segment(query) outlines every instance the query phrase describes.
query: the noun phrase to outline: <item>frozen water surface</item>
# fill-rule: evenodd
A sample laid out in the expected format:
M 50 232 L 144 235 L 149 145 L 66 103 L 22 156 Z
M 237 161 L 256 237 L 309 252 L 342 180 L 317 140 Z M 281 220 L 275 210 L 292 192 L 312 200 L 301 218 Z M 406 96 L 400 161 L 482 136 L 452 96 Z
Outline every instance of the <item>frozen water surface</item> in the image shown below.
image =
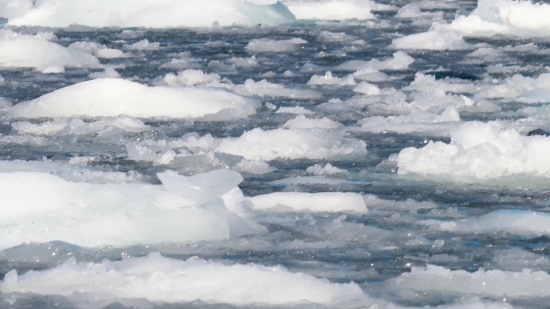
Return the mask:
M 549 4 L 500 0 L 376 0 L 371 0 L 137 1 L 0 0 L 0 237 L 0 308 L 433 308 L 448 309 L 547 308 L 550 301 L 550 156 L 550 83 Z

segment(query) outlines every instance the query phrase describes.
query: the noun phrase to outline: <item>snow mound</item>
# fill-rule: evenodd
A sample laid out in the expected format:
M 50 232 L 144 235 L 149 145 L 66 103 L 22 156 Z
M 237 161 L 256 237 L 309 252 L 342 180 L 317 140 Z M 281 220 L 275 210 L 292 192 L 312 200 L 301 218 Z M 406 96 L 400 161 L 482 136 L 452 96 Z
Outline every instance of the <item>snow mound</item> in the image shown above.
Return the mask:
M 448 222 L 440 222 L 433 219 L 419 222 L 437 230 L 451 231 L 465 233 L 495 233 L 500 231 L 516 235 L 533 236 L 537 236 L 550 235 L 550 214 L 546 213 L 530 211 L 510 210 L 498 210 L 476 218 L 470 218 L 458 221 Z
M 424 148 L 406 148 L 397 155 L 397 164 L 399 168 L 399 174 L 413 173 L 426 176 L 441 176 L 452 180 L 469 182 L 503 177 L 520 175 L 544 177 L 550 177 L 550 158 L 544 154 L 550 150 L 550 137 L 540 136 L 523 136 L 514 129 L 504 129 L 500 123 L 494 122 L 487 123 L 475 122 L 467 122 L 451 132 L 451 144 L 440 142 L 429 142 Z
M 25 26 L 68 27 L 72 24 L 76 24 L 93 27 L 137 27 L 160 28 L 187 27 L 211 27 L 214 22 L 221 26 L 229 26 L 234 24 L 245 25 L 252 25 L 260 23 L 268 23 L 291 22 L 295 19 L 286 6 L 278 2 L 266 5 L 256 4 L 252 1 L 231 0 L 227 1 L 219 0 L 188 1 L 168 0 L 155 1 L 147 0 L 122 0 L 114 2 L 109 0 L 84 0 L 76 2 L 69 0 L 43 0 L 37 2 L 33 7 L 26 10 L 18 10 L 18 14 L 0 11 L 0 16 L 11 15 L 7 24 L 17 26 Z
M 245 265 L 228 265 L 192 258 L 185 261 L 166 258 L 158 254 L 152 254 L 146 257 L 125 259 L 113 262 L 106 260 L 99 264 L 89 263 L 77 263 L 74 258 L 52 269 L 41 271 L 31 271 L 19 276 L 15 270 L 8 273 L 0 286 L 1 293 L 30 292 L 41 295 L 55 295 L 70 296 L 82 293 L 89 295 L 94 300 L 141 299 L 157 302 L 173 303 L 190 302 L 199 300 L 209 303 L 223 303 L 236 305 L 259 304 L 280 305 L 302 303 L 334 304 L 349 300 L 365 300 L 367 297 L 355 283 L 338 284 L 301 273 L 292 273 L 281 267 L 267 267 L 253 264 Z
M 547 297 L 550 293 L 547 287 L 550 282 L 550 276 L 547 272 L 525 270 L 522 272 L 513 272 L 497 270 L 487 270 L 481 269 L 472 273 L 462 270 L 451 270 L 439 266 L 429 265 L 425 268 L 413 267 L 410 273 L 405 273 L 394 279 L 390 279 L 388 283 L 389 286 L 400 289 L 406 288 L 421 292 L 436 291 L 462 293 L 471 295 L 507 297 Z
M 94 67 L 99 66 L 99 61 L 94 56 L 47 41 L 39 36 L 35 36 L 16 33 L 10 30 L 0 30 L 0 66 L 5 67 L 31 67 L 44 69 L 51 68 L 62 68 L 67 66 L 74 67 Z
M 247 132 L 237 139 L 227 139 L 222 141 L 216 151 L 221 152 L 238 155 L 250 160 L 257 159 L 270 160 L 279 159 L 298 159 L 302 158 L 315 159 L 343 159 L 357 157 L 364 157 L 367 153 L 365 142 L 349 137 L 343 133 L 316 129 L 286 129 L 264 130 L 257 128 Z
M 252 204 L 254 209 L 265 210 L 294 211 L 329 212 L 346 212 L 367 213 L 368 211 L 364 201 L 361 195 L 354 193 L 331 192 L 325 193 L 312 193 L 290 192 L 278 192 L 249 198 L 245 199 Z
M 188 177 L 170 173 L 159 173 L 162 185 L 114 183 L 96 184 L 69 182 L 51 174 L 31 172 L 0 173 L 0 185 L 3 189 L 2 219 L 0 217 L 0 248 L 8 248 L 27 242 L 40 242 L 61 241 L 88 247 L 97 247 L 109 245 L 117 247 L 136 245 L 156 244 L 164 242 L 194 242 L 204 240 L 222 240 L 234 235 L 255 233 L 243 220 L 228 211 L 223 202 L 218 197 L 236 188 L 242 179 L 238 173 L 226 170 L 220 170 Z
M 166 87 L 150 87 L 133 82 L 121 79 L 103 78 L 79 83 L 50 93 L 31 101 L 20 103 L 8 110 L 7 115 L 15 118 L 72 117 L 76 116 L 88 118 L 103 117 L 115 117 L 122 115 L 139 118 L 199 118 L 207 116 L 216 116 L 222 119 L 228 119 L 247 116 L 255 113 L 256 102 L 231 93 L 222 89 L 202 88 L 184 88 L 178 89 Z

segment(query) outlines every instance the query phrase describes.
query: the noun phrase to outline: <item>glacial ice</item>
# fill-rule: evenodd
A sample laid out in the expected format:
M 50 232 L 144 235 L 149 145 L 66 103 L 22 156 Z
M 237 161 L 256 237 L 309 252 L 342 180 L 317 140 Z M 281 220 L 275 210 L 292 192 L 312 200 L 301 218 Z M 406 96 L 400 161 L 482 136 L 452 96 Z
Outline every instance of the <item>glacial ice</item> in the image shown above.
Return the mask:
M 14 118 L 75 117 L 93 118 L 98 117 L 116 117 L 123 115 L 139 118 L 199 118 L 207 116 L 223 119 L 232 119 L 236 117 L 245 117 L 255 113 L 256 102 L 217 88 L 186 88 L 178 89 L 167 87 L 150 87 L 122 79 L 104 78 L 84 82 L 69 86 L 45 95 L 34 100 L 18 104 L 7 111 L 7 115 Z
M 367 153 L 365 141 L 361 141 L 338 132 L 316 129 L 286 129 L 264 130 L 257 128 L 244 133 L 241 137 L 234 139 L 224 139 L 220 144 L 216 151 L 241 156 L 249 160 L 258 159 L 262 159 L 268 161 L 278 159 L 297 159 L 301 158 L 316 159 L 332 159 L 336 160 L 357 157 L 364 157 Z
M 129 0 L 121 0 L 114 3 L 109 0 L 82 0 L 77 3 L 70 0 L 41 0 L 29 9 L 28 4 L 23 8 L 13 12 L 0 5 L 0 17 L 9 17 L 8 24 L 16 26 L 68 27 L 73 24 L 95 27 L 137 27 L 160 28 L 189 27 L 211 27 L 214 22 L 221 26 L 229 26 L 234 24 L 245 25 L 264 24 L 294 21 L 294 17 L 285 6 L 278 2 L 266 5 L 256 4 L 254 0 L 246 1 L 232 0 L 228 1 L 212 0 L 204 0 L 199 2 L 171 0 L 154 1 L 148 0 L 133 1 Z
M 483 123 L 475 121 L 466 123 L 451 132 L 451 144 L 440 142 L 430 142 L 422 148 L 407 148 L 401 151 L 396 158 L 399 169 L 399 174 L 413 173 L 426 176 L 443 176 L 452 181 L 465 182 L 475 182 L 509 176 L 523 175 L 529 177 L 550 177 L 550 161 L 545 154 L 550 148 L 550 138 L 542 136 L 523 136 L 517 131 L 513 129 L 506 129 L 498 122 Z
M 35 36 L 31 35 L 17 33 L 6 29 L 0 29 L 0 66 L 7 67 L 31 67 L 43 69 L 52 68 L 62 68 L 66 66 L 75 67 L 95 67 L 99 66 L 99 61 L 93 56 L 71 48 L 67 48 L 42 38 L 38 35 Z
M 199 300 L 208 303 L 223 303 L 243 306 L 252 304 L 279 305 L 305 303 L 314 303 L 328 305 L 334 305 L 352 300 L 367 301 L 367 297 L 355 283 L 337 284 L 302 273 L 292 273 L 280 266 L 272 267 L 251 264 L 245 265 L 229 265 L 192 258 L 185 261 L 166 258 L 157 253 L 141 258 L 129 258 L 113 262 L 106 260 L 100 263 L 79 263 L 72 259 L 52 269 L 41 271 L 31 271 L 21 275 L 14 271 L 8 272 L 0 286 L 1 293 L 29 292 L 41 295 L 59 295 L 79 298 L 78 294 L 83 293 L 88 296 L 87 301 L 127 299 L 145 299 L 156 302 L 173 303 L 190 302 Z

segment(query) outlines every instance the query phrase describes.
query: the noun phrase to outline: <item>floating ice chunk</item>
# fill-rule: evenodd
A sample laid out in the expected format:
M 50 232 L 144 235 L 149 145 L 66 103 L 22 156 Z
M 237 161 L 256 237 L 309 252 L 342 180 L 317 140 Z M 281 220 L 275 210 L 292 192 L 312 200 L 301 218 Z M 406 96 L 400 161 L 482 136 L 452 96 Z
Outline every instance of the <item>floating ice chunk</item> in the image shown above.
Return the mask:
M 0 66 L 9 67 L 32 67 L 36 68 L 59 67 L 71 66 L 74 67 L 95 67 L 99 65 L 99 61 L 93 56 L 71 49 L 66 48 L 62 46 L 34 36 L 16 33 L 10 30 L 0 30 Z
M 375 16 L 371 12 L 371 10 L 375 9 L 377 10 L 392 9 L 392 6 L 378 4 L 373 1 L 365 0 L 333 0 L 311 1 L 301 1 L 289 0 L 284 2 L 291 12 L 295 15 L 297 19 L 316 20 L 334 20 L 357 19 L 363 20 L 366 19 L 375 19 Z
M 408 199 L 404 201 L 398 201 L 382 199 L 372 194 L 368 194 L 363 197 L 366 205 L 368 208 L 372 208 L 384 210 L 408 211 L 422 209 L 431 209 L 440 207 L 435 203 L 430 201 L 422 202 L 418 202 L 412 199 Z
M 356 81 L 355 83 L 353 76 L 350 75 L 342 78 L 334 77 L 330 71 L 329 71 L 323 76 L 315 75 L 311 77 L 307 84 L 310 85 L 329 85 L 348 86 L 352 86 L 356 85 Z
M 377 95 L 381 94 L 381 91 L 379 87 L 375 85 L 371 84 L 367 82 L 362 82 L 354 88 L 353 91 L 365 94 L 370 96 Z
M 524 269 L 546 269 L 550 268 L 550 260 L 545 256 L 540 255 L 524 249 L 516 248 L 511 248 L 509 249 L 499 250 L 494 253 L 493 263 L 499 268 L 505 268 L 506 270 L 521 271 Z
M 249 58 L 245 58 L 233 57 L 226 60 L 227 62 L 232 64 L 236 66 L 237 67 L 254 67 L 259 65 L 257 58 L 253 56 Z
M 127 117 L 118 117 L 109 119 L 87 122 L 77 118 L 62 118 L 44 122 L 37 124 L 26 121 L 20 121 L 12 123 L 12 129 L 20 134 L 27 134 L 40 136 L 63 135 L 74 135 L 94 133 L 98 133 L 110 127 L 119 129 L 125 132 L 142 132 L 151 129 L 140 120 Z
M 172 194 L 191 200 L 200 205 L 210 200 L 214 197 L 220 196 L 230 191 L 243 181 L 242 176 L 236 172 L 228 170 L 219 170 L 188 177 L 181 176 L 174 172 L 170 172 L 160 173 L 157 175 L 166 190 Z
M 354 74 L 353 72 L 353 77 L 356 79 L 373 82 L 388 81 L 390 78 L 387 74 L 380 72 L 377 70 L 370 68 L 365 68 L 363 69 L 357 70 Z
M 286 122 L 283 126 L 284 128 L 299 129 L 310 129 L 315 128 L 330 129 L 334 129 L 339 128 L 344 126 L 341 123 L 331 120 L 325 117 L 318 119 L 314 119 L 308 118 L 303 115 L 300 115 Z
M 325 166 L 319 165 L 321 164 L 316 164 L 307 168 L 306 170 L 308 173 L 321 176 L 321 175 L 334 174 L 340 174 L 347 173 L 347 170 L 336 167 L 329 163 L 328 162 Z
M 243 85 L 236 85 L 231 87 L 235 92 L 239 94 L 248 96 L 275 97 L 284 97 L 296 99 L 314 99 L 322 97 L 319 92 L 313 90 L 292 88 L 287 88 L 282 85 L 274 83 L 271 83 L 266 80 L 262 80 L 257 82 L 251 79 L 247 79 Z
M 243 158 L 243 159 L 236 164 L 232 169 L 238 172 L 255 174 L 259 175 L 269 173 L 275 171 L 275 168 L 270 167 L 268 163 L 260 159 L 251 160 L 247 160 Z
M 400 174 L 414 173 L 426 176 L 442 176 L 449 180 L 471 182 L 502 177 L 522 175 L 529 177 L 550 177 L 550 160 L 543 154 L 550 149 L 550 138 L 542 136 L 521 136 L 515 129 L 505 129 L 497 122 L 484 123 L 478 122 L 468 122 L 451 132 L 451 143 L 447 144 L 440 142 L 429 142 L 424 148 L 406 148 L 400 152 L 397 159 Z
M 403 273 L 398 277 L 387 281 L 388 287 L 401 289 L 406 288 L 419 292 L 439 291 L 442 292 L 461 293 L 471 295 L 507 297 L 547 297 L 550 292 L 546 287 L 550 282 L 550 276 L 547 272 L 537 271 L 535 272 L 527 270 L 520 272 L 512 272 L 497 270 L 487 270 L 481 269 L 473 273 L 463 270 L 452 270 L 442 267 L 433 265 L 429 265 L 425 268 L 413 267 L 410 273 Z
M 477 7 L 469 16 L 460 16 L 448 26 L 442 26 L 446 29 L 450 29 L 459 31 L 469 36 L 491 36 L 495 34 L 512 35 L 526 37 L 548 36 L 550 33 L 550 22 L 547 17 L 550 13 L 550 4 L 544 3 L 534 3 L 530 1 L 494 0 L 480 0 Z
M 277 186 L 284 186 L 296 184 L 316 184 L 335 185 L 340 184 L 353 183 L 344 179 L 334 178 L 330 178 L 322 176 L 299 176 L 297 177 L 291 177 L 269 182 L 269 184 Z
M 434 30 L 427 32 L 409 35 L 401 38 L 394 39 L 391 46 L 397 49 L 418 49 L 437 50 L 462 49 L 467 48 L 467 45 L 463 39 L 463 35 L 460 32 L 452 31 Z
M 247 159 L 255 159 L 259 158 L 267 161 L 277 159 L 297 159 L 301 158 L 318 159 L 344 159 L 352 157 L 364 157 L 367 153 L 365 142 L 349 137 L 343 133 L 316 129 L 283 129 L 269 130 L 265 131 L 259 128 L 244 133 L 241 137 L 234 139 L 226 139 L 222 141 L 216 151 L 242 156 Z
M 332 42 L 336 42 L 353 39 L 353 37 L 348 35 L 344 32 L 334 32 L 323 30 L 324 31 L 320 31 L 319 36 L 322 40 Z
M 398 18 L 435 18 L 442 19 L 445 13 L 441 12 L 422 12 L 419 4 L 418 2 L 416 3 L 410 3 L 405 5 L 399 9 L 395 17 Z
M 107 0 L 86 0 L 76 3 L 70 0 L 44 0 L 39 2 L 22 14 L 20 9 L 17 18 L 9 18 L 8 25 L 23 26 L 67 27 L 72 24 L 76 24 L 94 27 L 136 27 L 159 28 L 184 27 L 209 27 L 215 22 L 221 26 L 229 26 L 234 24 L 249 25 L 264 23 L 293 22 L 295 18 L 282 3 L 275 3 L 268 5 L 260 5 L 246 1 L 232 0 L 228 1 L 214 0 L 207 0 L 199 2 L 188 1 L 166 0 L 161 2 L 144 0 L 138 1 L 125 0 L 114 2 Z
M 208 116 L 216 116 L 222 119 L 228 119 L 247 116 L 255 113 L 256 102 L 220 89 L 202 88 L 190 88 L 176 89 L 165 87 L 150 87 L 129 81 L 120 79 L 104 78 L 79 83 L 53 92 L 31 101 L 17 104 L 7 112 L 8 116 L 18 118 L 69 117 L 73 116 L 90 118 L 99 117 L 116 117 L 123 115 L 139 118 L 198 118 Z
M 419 223 L 427 225 L 436 230 L 441 230 L 465 233 L 487 233 L 506 232 L 511 234 L 529 236 L 537 236 L 550 235 L 550 214 L 546 213 L 530 211 L 508 210 L 498 210 L 476 218 L 471 218 L 458 221 L 444 222 L 433 220 L 420 221 Z
M 291 52 L 296 50 L 296 45 L 307 44 L 308 42 L 302 39 L 298 38 L 291 38 L 293 39 L 283 40 L 259 39 L 255 39 L 249 42 L 245 49 L 251 52 Z
M 90 73 L 90 78 L 94 79 L 99 78 L 119 78 L 120 76 L 120 74 L 114 68 L 110 66 L 106 66 L 103 72 L 95 72 L 91 74 Z
M 295 106 L 293 107 L 281 107 L 275 112 L 278 113 L 285 113 L 301 115 L 312 114 L 314 114 L 314 112 L 310 110 L 300 106 Z
M 102 58 L 116 58 L 127 57 L 127 55 L 123 52 L 121 50 L 108 48 L 107 46 L 94 42 L 75 42 L 68 46 L 69 49 L 73 49 L 85 53 L 91 54 L 97 57 Z
M 405 115 L 384 117 L 382 116 L 374 116 L 365 118 L 358 121 L 361 126 L 360 130 L 369 132 L 378 133 L 388 131 L 400 133 L 427 132 L 430 134 L 437 135 L 441 134 L 446 135 L 460 124 L 460 117 L 458 111 L 452 106 L 448 106 L 444 111 L 439 114 L 432 113 L 418 110 L 414 110 Z
M 158 50 L 160 45 L 160 43 L 158 42 L 154 42 L 150 43 L 147 39 L 145 39 L 129 45 L 124 45 L 125 50 L 126 49 L 133 50 Z
M 367 209 L 361 195 L 354 193 L 331 192 L 323 193 L 280 192 L 247 198 L 245 199 L 252 204 L 254 209 L 263 210 L 277 209 L 278 208 L 282 210 L 301 211 L 328 212 L 347 212 L 368 213 Z
M 482 88 L 476 95 L 477 97 L 488 98 L 514 98 L 522 102 L 527 103 L 550 102 L 545 96 L 550 88 L 549 84 L 550 80 L 550 73 L 543 73 L 536 78 L 523 76 L 519 74 L 516 74 L 511 77 L 507 78 L 502 82 L 495 81 L 495 85 L 488 85 Z
M 180 85 L 186 86 L 205 85 L 203 84 L 212 85 L 216 85 L 220 83 L 220 75 L 213 73 L 207 74 L 200 70 L 185 70 L 180 72 L 176 75 L 172 73 L 168 73 L 164 78 L 164 82 L 169 85 L 177 86 Z
M 0 287 L 1 293 L 26 292 L 42 295 L 51 295 L 74 296 L 83 292 L 94 300 L 145 299 L 155 302 L 174 303 L 201 301 L 209 303 L 223 303 L 235 305 L 261 304 L 276 305 L 311 303 L 334 305 L 346 301 L 360 300 L 365 301 L 367 297 L 356 283 L 338 284 L 301 273 L 292 273 L 281 267 L 268 267 L 257 265 L 229 265 L 206 261 L 196 258 L 185 261 L 166 258 L 158 254 L 152 254 L 146 257 L 126 259 L 114 262 L 106 260 L 99 264 L 87 263 L 78 263 L 72 259 L 52 269 L 43 271 L 31 271 L 19 276 L 15 270 L 7 274 Z
M 410 57 L 409 55 L 402 51 L 398 51 L 393 54 L 393 57 L 383 61 L 377 59 L 373 59 L 369 61 L 357 60 L 353 60 L 347 61 L 340 65 L 335 68 L 335 70 L 354 71 L 365 69 L 386 70 L 403 70 L 408 68 L 410 64 L 414 63 L 414 58 Z
M 225 177 L 209 182 L 210 175 L 198 175 L 189 177 L 161 174 L 164 185 L 134 184 L 93 184 L 68 182 L 56 176 L 41 173 L 23 172 L 0 173 L 0 185 L 3 189 L 2 219 L 0 218 L 0 248 L 11 247 L 26 242 L 46 242 L 58 240 L 87 247 L 95 247 L 109 245 L 117 247 L 145 244 L 156 244 L 164 242 L 190 242 L 226 239 L 231 235 L 235 219 L 230 218 L 217 194 L 229 191 L 234 188 L 227 189 L 227 185 L 237 183 L 230 177 Z M 190 207 L 208 199 L 218 206 L 209 208 Z M 224 184 L 218 188 L 211 188 L 219 183 Z

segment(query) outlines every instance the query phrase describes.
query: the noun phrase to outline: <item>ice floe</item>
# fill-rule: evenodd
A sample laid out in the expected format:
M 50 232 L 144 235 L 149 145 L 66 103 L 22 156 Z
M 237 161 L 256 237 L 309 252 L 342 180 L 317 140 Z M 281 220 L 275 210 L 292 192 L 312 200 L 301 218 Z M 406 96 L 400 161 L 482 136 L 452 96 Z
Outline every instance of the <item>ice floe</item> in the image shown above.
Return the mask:
M 88 295 L 87 301 L 93 301 L 125 299 L 146 299 L 153 302 L 174 303 L 201 301 L 208 303 L 223 303 L 237 305 L 264 304 L 273 305 L 282 305 L 304 303 L 312 303 L 332 305 L 354 300 L 367 300 L 359 286 L 353 283 L 343 284 L 331 283 L 327 280 L 319 279 L 307 274 L 290 272 L 281 266 L 269 267 L 251 264 L 247 265 L 229 265 L 192 258 L 185 261 L 166 258 L 157 253 L 141 258 L 130 258 L 113 262 L 106 260 L 100 263 L 79 263 L 72 259 L 52 269 L 41 271 L 31 271 L 21 275 L 14 271 L 8 272 L 0 286 L 2 293 L 29 292 L 41 295 L 58 295 L 79 298 L 78 294 Z
M 255 113 L 256 102 L 242 97 L 222 89 L 202 88 L 184 88 L 178 89 L 166 87 L 150 87 L 137 83 L 121 79 L 103 78 L 76 84 L 50 93 L 31 101 L 20 103 L 8 110 L 8 116 L 17 118 L 70 117 L 76 116 L 89 118 L 104 117 L 116 117 L 123 115 L 139 118 L 198 118 L 207 116 L 216 117 L 220 119 L 231 119 L 237 117 L 244 117 Z
M 244 133 L 241 137 L 234 139 L 226 139 L 222 141 L 216 151 L 242 156 L 247 159 L 262 159 L 267 161 L 277 159 L 297 159 L 301 158 L 316 159 L 343 159 L 357 157 L 363 157 L 367 154 L 366 143 L 338 132 L 316 129 L 286 129 L 264 130 L 258 128 Z
M 203 240 L 218 240 L 228 238 L 231 234 L 254 233 L 241 218 L 228 211 L 223 201 L 218 197 L 232 190 L 243 180 L 238 173 L 225 170 L 220 170 L 188 177 L 168 172 L 157 174 L 163 185 L 113 183 L 109 184 L 93 184 L 78 182 L 69 182 L 50 174 L 31 172 L 16 172 L 0 173 L 0 186 L 5 190 L 0 227 L 1 240 L 0 247 L 7 248 L 27 242 L 47 242 L 57 240 L 88 247 L 99 247 L 109 245 L 117 247 L 151 243 L 174 242 L 193 242 Z M 24 194 L 30 190 L 32 195 Z
M 367 213 L 368 211 L 361 195 L 354 193 L 331 192 L 325 193 L 312 193 L 290 192 L 280 192 L 264 195 L 260 195 L 245 199 L 252 204 L 254 209 L 280 211 L 305 211 L 303 210 L 318 212 L 346 212 Z
M 99 61 L 93 56 L 74 49 L 64 47 L 58 44 L 49 41 L 38 36 L 16 33 L 10 30 L 4 29 L 0 29 L 0 66 L 5 67 L 32 67 L 41 69 L 71 67 L 95 67 L 99 66 Z
M 522 175 L 529 177 L 550 177 L 550 161 L 544 154 L 550 146 L 550 138 L 545 136 L 523 136 L 516 130 L 503 128 L 501 124 L 497 122 L 484 123 L 478 122 L 467 122 L 451 132 L 451 144 L 440 142 L 430 142 L 422 148 L 406 148 L 399 153 L 396 158 L 400 174 L 413 173 L 426 176 L 445 177 L 452 181 L 478 181 L 503 177 Z

